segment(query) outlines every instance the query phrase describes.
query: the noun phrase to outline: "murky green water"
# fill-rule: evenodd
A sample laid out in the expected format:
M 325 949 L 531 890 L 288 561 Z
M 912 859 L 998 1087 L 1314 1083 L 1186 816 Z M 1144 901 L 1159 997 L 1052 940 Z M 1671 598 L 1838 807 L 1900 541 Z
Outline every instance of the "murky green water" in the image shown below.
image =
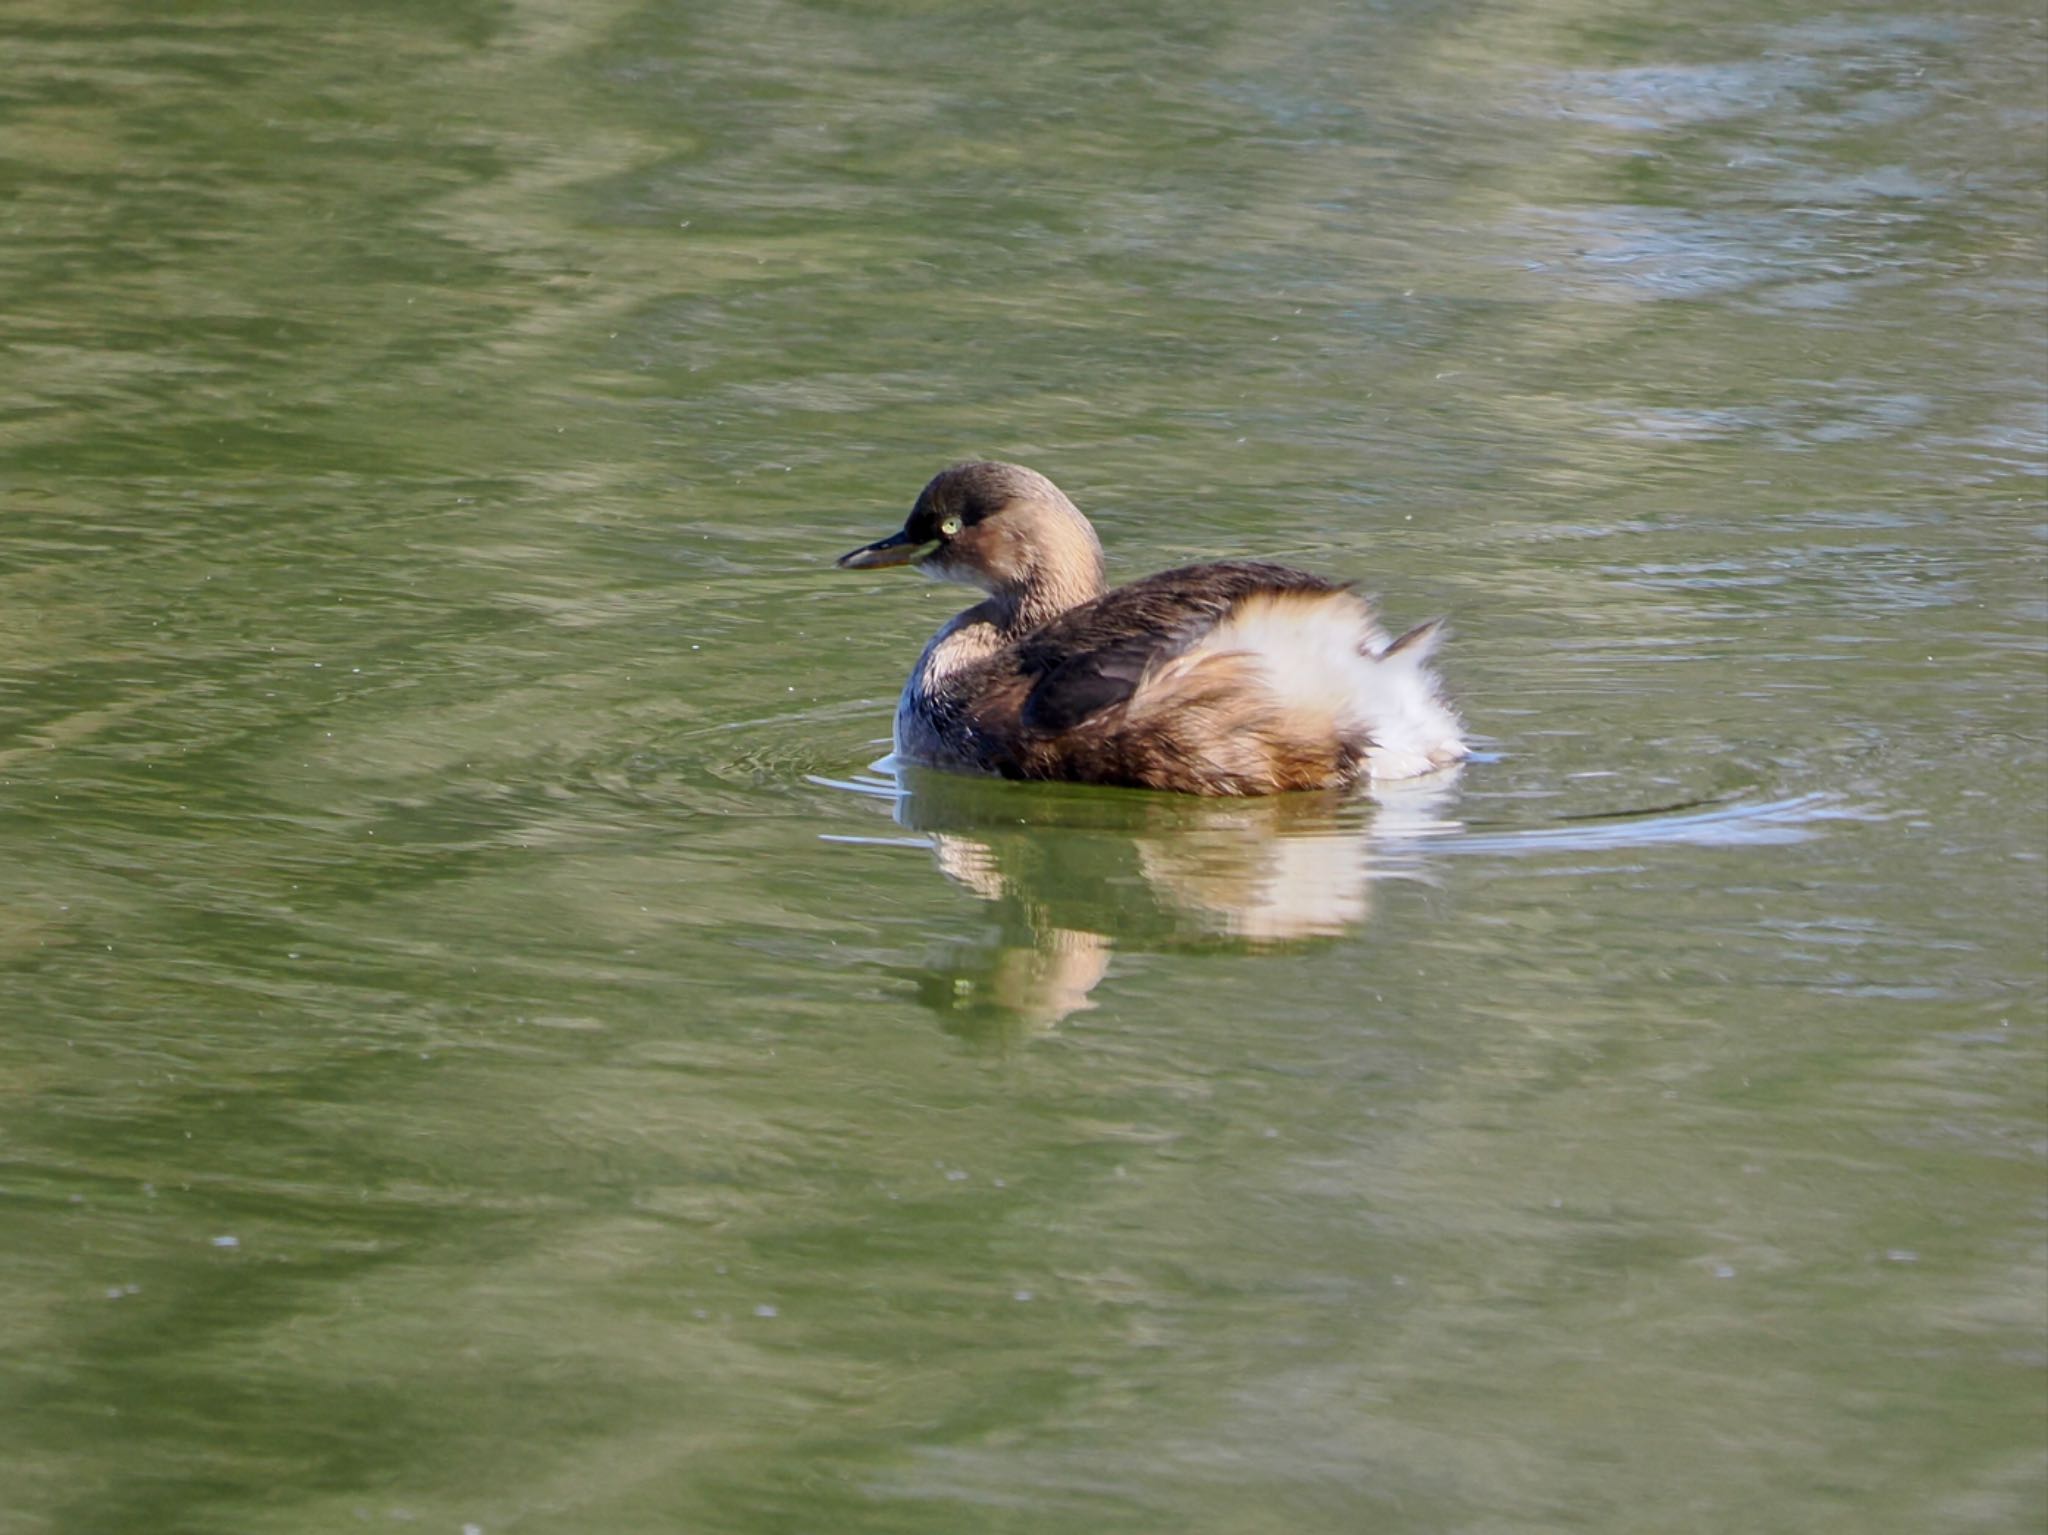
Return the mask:
M 2048 32 L 2035 5 L 1453 5 L 425 4 L 321 7 L 14 0 L 0 39 L 0 1532 L 1054 1532 L 2038 1530 L 2048 1513 L 2048 1062 L 2043 493 Z M 1447 673 L 1488 756 L 1437 792 L 1231 805 L 877 774 L 895 688 L 958 593 L 828 564 L 891 526 L 935 466 L 971 453 L 1042 467 L 1098 518 L 1117 573 L 1248 552 L 1364 577 L 1397 623 L 1453 614 Z

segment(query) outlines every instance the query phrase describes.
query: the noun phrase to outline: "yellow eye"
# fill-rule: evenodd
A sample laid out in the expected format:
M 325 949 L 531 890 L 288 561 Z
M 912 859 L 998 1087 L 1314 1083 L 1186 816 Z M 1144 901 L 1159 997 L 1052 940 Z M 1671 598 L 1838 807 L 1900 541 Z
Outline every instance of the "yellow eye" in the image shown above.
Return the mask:
M 940 526 L 940 532 L 947 537 L 956 536 L 960 531 L 962 526 L 961 519 L 957 516 L 952 516 L 945 519 Z

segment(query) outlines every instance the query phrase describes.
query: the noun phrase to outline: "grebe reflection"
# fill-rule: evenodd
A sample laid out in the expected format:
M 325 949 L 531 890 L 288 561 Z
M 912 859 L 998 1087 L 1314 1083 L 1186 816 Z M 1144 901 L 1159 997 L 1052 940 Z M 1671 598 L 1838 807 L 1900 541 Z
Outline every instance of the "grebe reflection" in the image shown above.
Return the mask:
M 1360 793 L 1297 794 L 1259 799 L 1212 800 L 1062 786 L 1032 787 L 900 765 L 894 819 L 920 836 L 947 878 L 993 908 L 993 931 L 949 942 L 917 974 L 920 996 L 962 1034 L 1007 1036 L 1019 1026 L 1044 1028 L 1092 1005 L 1114 949 L 1269 948 L 1334 936 L 1368 920 L 1374 878 L 1396 870 L 1402 843 L 1443 829 L 1456 771 Z

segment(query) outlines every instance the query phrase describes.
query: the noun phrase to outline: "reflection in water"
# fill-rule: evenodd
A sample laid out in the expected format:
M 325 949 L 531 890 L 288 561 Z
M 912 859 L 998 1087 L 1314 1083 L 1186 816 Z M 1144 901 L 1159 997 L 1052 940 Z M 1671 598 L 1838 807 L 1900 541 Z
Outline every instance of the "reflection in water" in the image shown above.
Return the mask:
M 1161 950 L 1209 945 L 1252 950 L 1336 935 L 1367 920 L 1373 879 L 1414 873 L 1425 846 L 1432 857 L 1501 857 L 1655 847 L 1757 847 L 1803 843 L 1825 822 L 1868 820 L 1878 813 L 1828 792 L 1620 809 L 1532 826 L 1489 826 L 1486 819 L 1445 814 L 1465 769 L 1374 787 L 1369 794 L 1306 794 L 1247 800 L 1220 800 L 1057 785 L 1027 785 L 937 772 L 883 761 L 878 776 L 854 782 L 815 780 L 892 802 L 897 823 L 922 835 L 912 838 L 826 837 L 833 842 L 929 849 L 946 877 L 998 910 L 994 934 L 953 941 L 908 974 L 922 999 L 964 1033 L 1001 1035 L 1018 1025 L 1047 1027 L 1089 1006 L 1116 947 Z
M 963 1032 L 999 1034 L 1015 1024 L 1047 1026 L 1093 1004 L 1090 996 L 1108 972 L 1112 947 L 1177 948 L 1208 942 L 1255 948 L 1338 934 L 1369 916 L 1369 882 L 1386 870 L 1384 847 L 1376 869 L 1373 846 L 1452 827 L 1440 818 L 1457 772 L 1376 788 L 1371 795 L 1303 794 L 1252 800 L 1216 800 L 1064 786 L 1028 786 L 904 767 L 896 780 L 866 786 L 893 797 L 898 824 L 918 832 L 947 877 L 997 909 L 995 933 L 951 943 L 918 974 L 919 995 Z

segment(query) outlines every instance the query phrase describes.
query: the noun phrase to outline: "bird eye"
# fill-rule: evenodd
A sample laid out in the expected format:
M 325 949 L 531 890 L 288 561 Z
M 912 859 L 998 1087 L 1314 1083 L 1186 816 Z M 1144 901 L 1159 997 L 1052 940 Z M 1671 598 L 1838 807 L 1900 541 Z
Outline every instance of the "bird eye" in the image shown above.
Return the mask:
M 962 525 L 961 519 L 957 516 L 952 516 L 945 519 L 940 525 L 940 533 L 947 537 L 955 536 L 960 532 Z

